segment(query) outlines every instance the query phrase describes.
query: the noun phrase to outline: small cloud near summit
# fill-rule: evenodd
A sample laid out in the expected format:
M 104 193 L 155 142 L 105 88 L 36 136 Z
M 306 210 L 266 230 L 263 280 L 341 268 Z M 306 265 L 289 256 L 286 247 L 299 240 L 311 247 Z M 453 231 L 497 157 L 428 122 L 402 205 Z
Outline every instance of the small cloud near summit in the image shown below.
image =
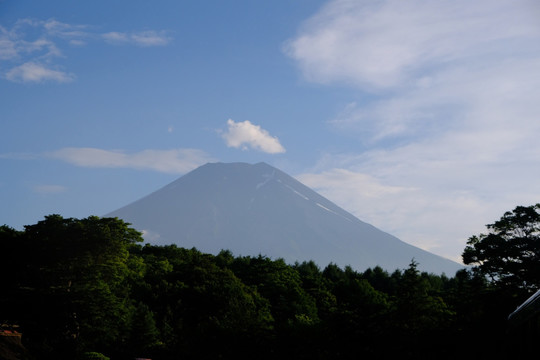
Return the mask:
M 284 153 L 286 150 L 280 143 L 277 137 L 272 136 L 264 129 L 257 125 L 252 124 L 251 122 L 247 120 L 243 122 L 234 122 L 231 118 L 227 122 L 228 129 L 221 135 L 228 147 L 240 148 L 245 151 L 249 148 L 272 154 L 280 153 Z

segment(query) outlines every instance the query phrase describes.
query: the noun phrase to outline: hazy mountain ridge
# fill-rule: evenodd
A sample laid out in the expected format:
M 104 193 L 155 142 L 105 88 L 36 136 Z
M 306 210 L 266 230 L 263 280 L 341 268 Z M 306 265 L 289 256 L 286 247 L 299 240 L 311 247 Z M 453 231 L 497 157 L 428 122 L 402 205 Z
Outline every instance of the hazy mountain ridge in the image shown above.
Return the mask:
M 313 260 L 323 267 L 332 262 L 341 266 L 350 265 L 359 271 L 378 265 L 390 271 L 406 268 L 413 258 L 418 262 L 420 270 L 453 275 L 462 265 L 410 245 L 362 221 L 285 173 L 264 163 L 252 165 L 244 163 L 209 163 L 198 168 L 157 191 L 107 215 L 122 218 L 144 233 L 150 243 L 161 245 L 174 243 L 186 248 L 195 247 L 203 252 L 216 253 L 226 248 L 238 255 L 266 255 L 274 258 L 281 257 L 289 262 Z

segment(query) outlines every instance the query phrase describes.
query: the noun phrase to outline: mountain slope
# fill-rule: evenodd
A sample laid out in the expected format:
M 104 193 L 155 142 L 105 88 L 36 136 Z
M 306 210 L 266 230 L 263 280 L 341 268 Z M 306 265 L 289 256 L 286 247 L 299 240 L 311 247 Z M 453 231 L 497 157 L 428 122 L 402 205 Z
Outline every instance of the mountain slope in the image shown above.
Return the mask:
M 235 255 L 265 255 L 273 258 L 282 257 L 288 262 L 313 260 L 322 267 L 332 262 L 342 266 L 349 265 L 360 271 L 378 265 L 389 271 L 406 268 L 413 258 L 419 263 L 419 269 L 431 272 L 453 275 L 461 265 L 410 245 L 362 221 L 283 172 L 264 163 L 252 165 L 241 163 L 213 163 L 201 166 L 159 190 L 135 202 L 108 214 L 125 220 L 144 233 L 148 242 L 160 245 L 173 243 L 186 248 L 195 247 L 203 252 L 216 253 L 223 249 L 231 250 Z

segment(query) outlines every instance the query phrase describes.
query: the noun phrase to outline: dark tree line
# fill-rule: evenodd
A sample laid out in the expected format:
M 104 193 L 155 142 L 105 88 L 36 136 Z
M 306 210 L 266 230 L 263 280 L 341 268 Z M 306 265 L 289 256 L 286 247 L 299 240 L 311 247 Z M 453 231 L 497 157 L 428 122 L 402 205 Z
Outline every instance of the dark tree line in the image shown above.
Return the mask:
M 139 356 L 157 359 L 205 359 L 253 357 L 265 359 L 350 359 L 387 357 L 448 359 L 499 356 L 509 350 L 506 317 L 540 284 L 536 273 L 523 275 L 524 271 L 501 270 L 491 253 L 518 235 L 523 235 L 519 243 L 528 258 L 538 253 L 538 219 L 537 206 L 506 213 L 501 221 L 489 226 L 490 234 L 471 238 L 464 252 L 464 261 L 476 265 L 472 270 L 461 270 L 450 276 L 420 272 L 414 259 L 406 269 L 397 269 L 390 273 L 378 267 L 360 271 L 331 264 L 322 269 L 313 262 L 290 264 L 263 256 L 234 256 L 229 250 L 213 255 L 174 246 L 142 245 L 141 235 L 119 219 L 91 217 L 81 220 L 52 215 L 21 232 L 6 226 L 0 227 L 0 321 L 19 325 L 29 359 L 91 359 L 104 354 L 112 359 L 132 359 Z M 529 214 L 528 223 L 521 213 Z M 535 270 L 538 263 L 530 261 Z

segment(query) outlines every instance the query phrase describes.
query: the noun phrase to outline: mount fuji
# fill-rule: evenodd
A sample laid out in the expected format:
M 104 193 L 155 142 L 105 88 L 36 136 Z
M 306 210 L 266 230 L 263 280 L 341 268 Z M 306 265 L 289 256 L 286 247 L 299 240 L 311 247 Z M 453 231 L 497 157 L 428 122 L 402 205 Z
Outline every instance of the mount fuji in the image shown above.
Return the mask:
M 203 252 L 216 254 L 223 249 L 229 250 L 236 256 L 255 256 L 260 254 L 274 258 L 282 258 L 289 263 L 313 260 L 322 268 L 331 263 L 341 266 L 350 265 L 354 270 L 362 271 L 377 265 L 388 271 L 407 268 L 413 259 L 418 263 L 419 270 L 452 276 L 464 266 L 411 245 L 362 221 L 285 173 L 265 163 L 250 164 L 244 163 L 209 163 L 194 170 L 151 194 L 106 215 L 122 219 L 141 232 L 146 241 L 155 245 L 175 244 L 185 248 L 194 247 Z

